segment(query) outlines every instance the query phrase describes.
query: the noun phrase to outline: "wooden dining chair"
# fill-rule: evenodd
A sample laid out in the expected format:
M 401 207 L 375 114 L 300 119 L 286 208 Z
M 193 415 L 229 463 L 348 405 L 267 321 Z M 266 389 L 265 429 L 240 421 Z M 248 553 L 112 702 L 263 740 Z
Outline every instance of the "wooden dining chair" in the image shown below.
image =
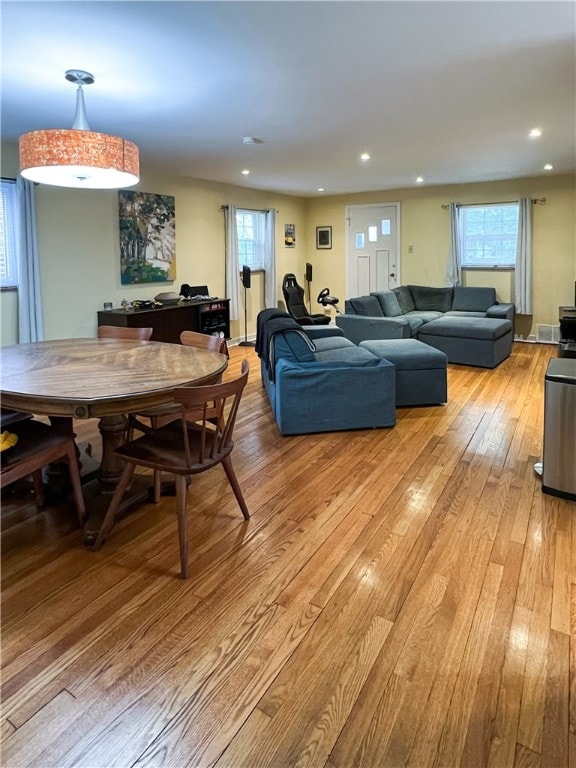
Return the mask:
M 97 327 L 97 332 L 98 338 L 111 338 L 128 340 L 132 339 L 139 340 L 150 340 L 154 329 L 147 327 L 135 327 L 113 326 L 103 325 Z M 135 422 L 133 414 L 128 414 L 128 419 L 127 438 L 131 439 Z
M 33 479 L 36 506 L 41 507 L 44 502 L 43 486 L 41 472 L 42 468 L 55 461 L 64 460 L 68 464 L 73 495 L 79 521 L 82 525 L 85 515 L 85 507 L 81 484 L 79 467 L 73 433 L 46 424 L 35 420 L 31 419 L 14 423 L 9 430 L 17 436 L 17 441 L 14 446 L 1 454 L 0 479 L 0 487 L 3 488 L 30 475 Z
M 193 331 L 183 331 L 180 335 L 180 341 L 182 345 L 189 346 L 210 351 L 215 351 L 224 354 L 229 357 L 226 339 L 223 337 L 210 335 Z
M 231 454 L 234 447 L 233 432 L 240 402 L 249 374 L 249 363 L 244 359 L 239 377 L 231 381 L 204 386 L 174 388 L 174 399 L 179 405 L 181 418 L 146 434 L 116 449 L 126 463 L 93 548 L 97 549 L 102 545 L 112 528 L 124 494 L 132 480 L 136 467 L 140 465 L 158 472 L 173 473 L 176 477 L 176 492 L 181 568 L 181 578 L 188 578 L 187 480 L 221 463 L 245 519 L 249 520 L 249 512 L 231 462 Z M 154 484 L 154 501 L 159 501 L 159 488 Z M 188 418 L 192 413 L 194 422 Z M 198 419 L 198 412 L 203 416 Z
M 98 327 L 97 332 L 98 338 L 112 338 L 123 339 L 150 340 L 154 329 L 147 327 L 124 327 L 103 325 Z
M 4 408 L 0 408 L 0 429 L 3 431 L 8 426 L 12 424 L 31 419 L 33 417 L 32 414 L 22 412 Z
M 133 439 L 135 430 L 145 431 L 144 426 L 140 420 L 142 418 L 150 419 L 151 427 L 155 429 L 171 420 L 179 417 L 181 408 L 177 405 L 170 405 L 138 412 L 133 414 L 129 414 L 128 433 L 128 441 Z M 183 331 L 180 335 L 180 341 L 183 346 L 193 347 L 200 350 L 217 352 L 229 356 L 226 339 L 218 336 L 214 336 L 193 331 Z

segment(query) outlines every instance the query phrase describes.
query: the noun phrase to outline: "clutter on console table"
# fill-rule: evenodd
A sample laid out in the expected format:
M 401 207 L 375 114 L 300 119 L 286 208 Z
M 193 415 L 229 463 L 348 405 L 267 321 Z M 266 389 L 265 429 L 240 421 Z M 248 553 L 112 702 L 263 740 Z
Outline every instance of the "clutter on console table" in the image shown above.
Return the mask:
M 163 303 L 153 300 L 136 300 L 131 302 L 122 302 L 122 305 L 125 309 L 140 310 L 144 309 L 145 310 L 158 308 L 163 306 Z

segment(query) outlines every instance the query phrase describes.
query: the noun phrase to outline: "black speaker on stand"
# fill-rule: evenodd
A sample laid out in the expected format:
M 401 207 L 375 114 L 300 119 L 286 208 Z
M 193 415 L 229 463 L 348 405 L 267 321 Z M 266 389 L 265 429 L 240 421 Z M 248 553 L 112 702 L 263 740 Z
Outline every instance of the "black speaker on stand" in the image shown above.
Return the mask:
M 311 296 L 310 283 L 313 278 L 313 269 L 312 264 L 306 262 L 305 279 L 308 284 L 309 309 L 312 313 L 311 302 Z
M 251 286 L 251 270 L 249 266 L 243 264 L 242 271 L 242 282 L 244 289 L 244 316 L 245 336 L 244 341 L 240 342 L 238 346 L 253 347 L 255 346 L 254 342 L 248 341 L 247 334 L 247 291 Z

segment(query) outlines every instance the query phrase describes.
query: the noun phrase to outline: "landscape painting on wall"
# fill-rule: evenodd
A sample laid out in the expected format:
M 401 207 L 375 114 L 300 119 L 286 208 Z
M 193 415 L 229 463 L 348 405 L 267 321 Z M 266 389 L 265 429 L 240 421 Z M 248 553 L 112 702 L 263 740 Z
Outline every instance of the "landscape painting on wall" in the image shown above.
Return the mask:
M 119 194 L 119 219 L 121 274 L 122 285 L 174 281 L 176 276 L 175 231 L 175 198 L 171 196 L 122 190 Z

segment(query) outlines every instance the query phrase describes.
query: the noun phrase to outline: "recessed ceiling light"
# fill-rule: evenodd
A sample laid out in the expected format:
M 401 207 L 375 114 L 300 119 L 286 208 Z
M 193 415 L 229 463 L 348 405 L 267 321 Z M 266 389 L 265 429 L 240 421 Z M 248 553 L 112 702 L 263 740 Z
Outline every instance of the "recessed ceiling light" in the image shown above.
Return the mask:
M 424 180 L 422 176 L 418 176 L 416 179 L 416 183 L 421 184 L 419 183 L 423 183 Z
M 323 192 L 326 190 L 323 188 L 318 188 L 317 191 L 319 192 Z
M 360 159 L 363 161 L 366 161 L 370 159 L 370 154 L 366 152 L 365 152 L 360 155 Z
M 246 145 L 249 145 L 260 144 L 264 143 L 264 140 L 257 138 L 249 136 L 246 136 L 242 138 L 242 143 Z
M 544 170 L 548 171 L 553 170 L 553 165 L 549 163 L 548 163 L 544 165 Z
M 537 138 L 541 136 L 543 131 L 539 128 L 534 128 L 530 131 L 529 136 L 532 138 Z
M 248 169 L 244 169 L 241 171 L 242 175 L 248 175 L 250 174 L 250 170 Z

